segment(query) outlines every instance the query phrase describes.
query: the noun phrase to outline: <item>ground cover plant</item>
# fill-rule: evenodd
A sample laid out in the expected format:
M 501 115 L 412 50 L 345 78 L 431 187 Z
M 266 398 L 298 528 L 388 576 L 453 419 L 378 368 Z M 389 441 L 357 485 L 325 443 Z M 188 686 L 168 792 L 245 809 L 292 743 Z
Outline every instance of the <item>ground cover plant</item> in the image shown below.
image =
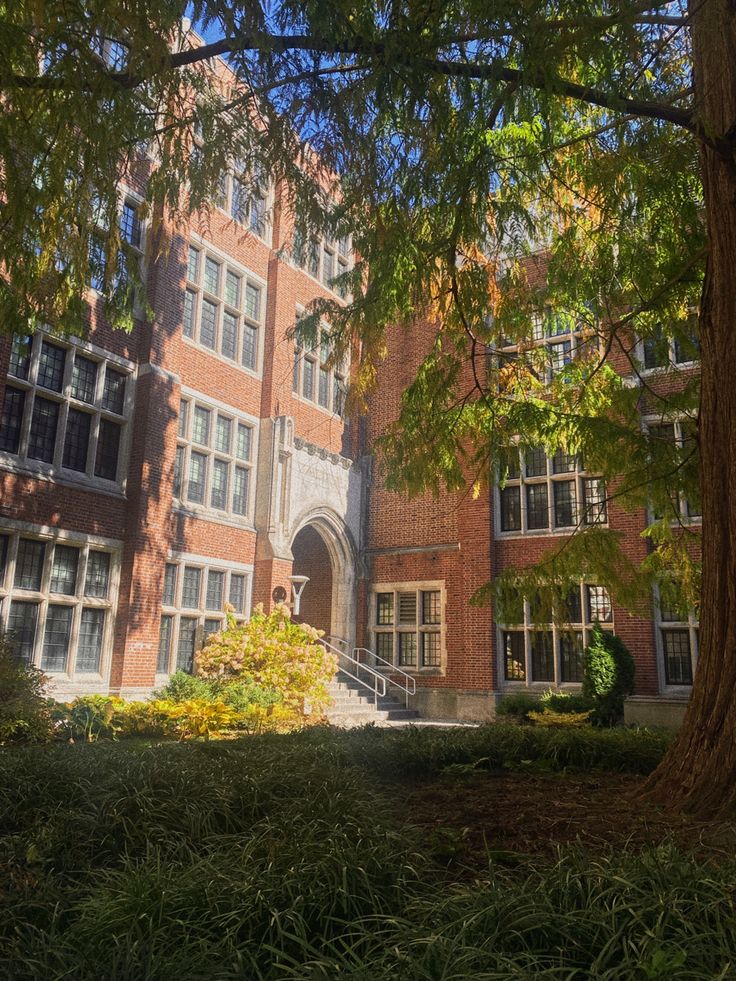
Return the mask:
M 661 734 L 494 725 L 474 729 L 334 730 L 323 726 L 292 734 L 184 744 L 137 741 L 4 748 L 0 753 L 0 968 L 4 977 L 108 981 L 183 978 L 326 979 L 577 978 L 726 978 L 736 962 L 734 907 L 736 873 L 731 826 L 703 828 L 669 817 L 653 805 L 631 803 L 664 752 L 669 738 Z M 543 825 L 535 840 L 533 819 L 556 812 L 568 831 Z M 520 822 L 528 828 L 525 839 L 513 837 Z M 558 852 L 552 838 L 572 844 Z

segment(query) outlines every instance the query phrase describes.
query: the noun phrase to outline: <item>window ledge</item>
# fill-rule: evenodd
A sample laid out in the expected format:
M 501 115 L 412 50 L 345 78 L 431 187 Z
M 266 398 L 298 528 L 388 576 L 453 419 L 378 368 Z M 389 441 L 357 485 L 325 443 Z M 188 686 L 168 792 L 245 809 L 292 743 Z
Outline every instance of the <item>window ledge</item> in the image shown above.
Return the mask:
M 250 368 L 224 356 L 216 350 L 209 348 L 186 336 L 182 332 L 181 337 L 183 342 L 197 351 L 209 355 L 228 366 L 237 370 L 258 381 L 262 381 L 262 370 L 257 370 Z M 259 332 L 263 330 L 263 324 L 258 325 Z
M 61 484 L 90 492 L 103 494 L 125 500 L 127 496 L 119 483 L 105 480 L 101 478 L 80 476 L 76 477 L 66 472 L 60 472 L 51 466 L 40 463 L 38 467 L 20 463 L 11 455 L 0 451 L 0 468 L 8 472 L 23 476 L 27 476 L 47 482 Z
M 256 530 L 249 516 L 237 517 L 205 507 L 200 507 L 173 499 L 172 511 L 183 516 L 200 520 L 204 520 L 237 528 L 255 533 Z

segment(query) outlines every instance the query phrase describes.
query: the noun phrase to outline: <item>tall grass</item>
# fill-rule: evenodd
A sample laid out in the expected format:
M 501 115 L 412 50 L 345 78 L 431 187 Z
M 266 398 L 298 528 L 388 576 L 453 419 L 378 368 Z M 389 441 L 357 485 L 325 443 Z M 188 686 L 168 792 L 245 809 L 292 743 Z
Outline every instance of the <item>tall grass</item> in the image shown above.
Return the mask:
M 734 905 L 736 862 L 728 855 L 717 866 L 668 846 L 638 854 L 561 853 L 554 864 L 512 872 L 489 859 L 473 886 L 451 887 L 433 865 L 419 833 L 396 825 L 389 802 L 396 777 L 430 775 L 450 765 L 490 757 L 499 765 L 536 757 L 549 760 L 551 766 L 591 765 L 643 773 L 665 746 L 663 740 L 640 733 L 586 734 L 591 742 L 579 742 L 579 734 L 496 727 L 445 733 L 367 730 L 339 733 L 326 730 L 205 745 L 101 744 L 6 750 L 0 753 L 0 977 L 22 981 L 158 981 L 206 979 L 403 981 L 478 978 L 727 978 L 735 975 Z

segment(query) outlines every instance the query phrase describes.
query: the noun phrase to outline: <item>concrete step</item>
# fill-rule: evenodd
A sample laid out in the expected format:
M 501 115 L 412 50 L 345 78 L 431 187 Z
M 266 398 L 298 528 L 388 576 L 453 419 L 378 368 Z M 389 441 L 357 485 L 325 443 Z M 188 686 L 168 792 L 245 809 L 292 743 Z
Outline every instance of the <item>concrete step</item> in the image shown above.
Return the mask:
M 406 708 L 403 703 L 389 695 L 377 697 L 375 693 L 365 688 L 353 680 L 339 674 L 327 687 L 333 700 L 332 705 L 326 710 L 326 716 L 333 724 L 342 726 L 363 725 L 369 722 L 384 723 L 406 721 L 418 718 L 418 714 L 415 710 Z

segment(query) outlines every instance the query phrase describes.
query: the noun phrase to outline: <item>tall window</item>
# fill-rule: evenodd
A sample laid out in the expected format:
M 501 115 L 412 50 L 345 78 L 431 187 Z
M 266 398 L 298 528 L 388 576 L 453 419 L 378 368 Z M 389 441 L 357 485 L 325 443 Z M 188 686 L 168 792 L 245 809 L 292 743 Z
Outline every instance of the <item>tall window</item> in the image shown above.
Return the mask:
M 249 229 L 252 233 L 265 240 L 269 239 L 270 229 L 269 206 L 269 183 L 264 174 L 250 175 L 242 163 L 236 161 L 232 172 L 222 175 L 220 187 L 220 199 L 217 204 L 228 212 L 232 218 Z
M 695 665 L 698 653 L 699 633 L 699 621 L 691 610 L 687 615 L 676 609 L 668 607 L 660 598 L 656 604 L 658 641 L 663 663 L 664 682 L 666 686 L 683 687 L 692 685 Z
M 112 642 L 114 553 L 89 542 L 40 538 L 8 530 L 0 530 L 0 621 L 19 657 L 49 673 L 80 677 L 100 675 L 104 669 L 105 656 Z
M 248 519 L 252 513 L 253 475 L 255 452 L 255 425 L 241 416 L 186 395 L 180 402 L 178 437 L 174 477 L 174 497 L 181 502 L 236 518 Z
M 647 337 L 642 339 L 640 347 L 640 359 L 644 370 L 653 370 L 680 366 L 697 362 L 700 357 L 699 341 L 697 336 L 695 324 L 692 332 L 677 338 L 667 334 L 660 325 Z
M 132 257 L 140 266 L 143 250 L 143 225 L 140 203 L 131 197 L 125 197 L 121 204 L 118 217 L 120 239 L 124 245 L 113 258 L 107 254 L 106 243 L 106 228 L 103 216 L 99 215 L 98 231 L 91 234 L 89 245 L 89 254 L 91 271 L 90 286 L 100 292 L 104 291 L 108 272 L 115 286 L 125 285 L 129 279 L 129 263 Z M 108 269 L 112 261 L 114 268 Z
M 497 505 L 499 533 L 512 533 L 571 529 L 581 524 L 590 525 L 608 523 L 606 482 L 600 477 L 590 475 L 584 470 L 578 457 L 559 451 L 549 458 L 541 447 L 526 451 L 521 462 L 514 456 L 504 474 L 505 484 L 497 490 Z
M 564 374 L 566 367 L 576 359 L 589 356 L 597 350 L 597 343 L 586 327 L 574 314 L 549 309 L 542 315 L 536 317 L 533 323 L 531 340 L 521 347 L 511 341 L 502 345 L 498 360 L 499 370 L 523 357 L 524 362 L 540 381 L 548 383 L 557 375 Z
M 500 647 L 501 675 L 505 682 L 540 683 L 550 684 L 579 683 L 583 680 L 583 652 L 590 640 L 590 632 L 594 623 L 613 627 L 613 612 L 610 597 L 605 587 L 583 583 L 570 592 L 561 619 L 565 621 L 563 627 L 550 623 L 540 622 L 533 605 L 526 600 L 523 604 L 523 622 L 513 625 L 500 625 L 498 633 Z
M 341 416 L 344 412 L 347 372 L 347 364 L 334 365 L 329 331 L 322 327 L 317 345 L 312 350 L 305 350 L 300 344 L 296 344 L 294 352 L 293 375 L 293 391 L 307 400 L 315 403 L 327 411 Z
M 377 587 L 373 597 L 373 650 L 378 657 L 407 671 L 427 670 L 437 671 L 443 668 L 443 640 L 444 616 L 443 587 L 441 583 L 431 582 L 397 586 L 388 585 Z
M 248 274 L 198 246 L 189 245 L 187 266 L 187 284 L 184 295 L 183 324 L 183 336 L 229 361 L 253 371 L 258 370 L 259 344 L 265 305 L 265 288 Z
M 233 606 L 235 619 L 242 620 L 250 614 L 249 603 L 251 568 L 231 563 L 219 566 L 215 560 L 179 556 L 171 559 L 165 566 L 157 673 L 168 674 L 179 669 L 188 671 L 192 669 L 194 656 L 210 635 L 225 627 L 225 603 Z
M 315 237 L 305 239 L 301 233 L 296 231 L 292 247 L 292 256 L 294 263 L 343 298 L 348 298 L 349 290 L 342 277 L 352 268 L 352 239 L 350 235 L 334 240 L 328 237 L 321 238 Z
M 692 421 L 683 419 L 671 422 L 649 421 L 645 425 L 653 451 L 656 446 L 666 454 L 667 468 L 674 471 L 679 468 L 681 461 L 692 453 L 697 453 L 697 439 L 695 425 Z M 673 520 L 682 519 L 699 520 L 701 516 L 701 507 L 697 488 L 688 498 L 683 492 L 673 491 L 670 496 L 671 508 L 665 516 Z M 655 518 L 664 516 L 653 514 Z
M 17 458 L 22 465 L 76 477 L 119 483 L 122 477 L 121 451 L 132 394 L 132 380 L 130 366 L 94 353 L 52 340 L 42 333 L 30 338 L 15 338 L 11 354 L 6 391 L 0 419 L 0 451 Z

